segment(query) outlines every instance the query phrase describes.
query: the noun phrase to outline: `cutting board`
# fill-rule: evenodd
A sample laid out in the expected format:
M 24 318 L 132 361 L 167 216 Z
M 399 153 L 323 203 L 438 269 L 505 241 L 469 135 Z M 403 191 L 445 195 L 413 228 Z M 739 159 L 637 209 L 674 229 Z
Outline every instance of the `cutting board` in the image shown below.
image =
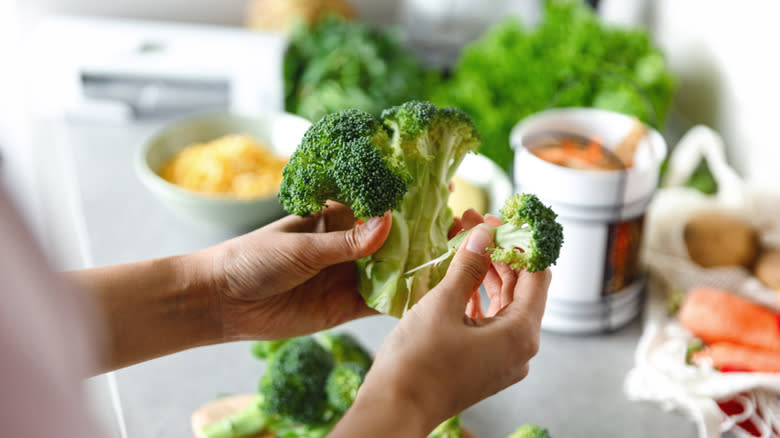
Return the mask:
M 221 419 L 246 407 L 252 400 L 254 394 L 240 394 L 220 398 L 209 402 L 201 406 L 192 413 L 191 420 L 191 424 L 193 432 L 196 438 L 205 438 L 202 432 L 203 426 Z M 273 433 L 264 432 L 258 434 L 252 435 L 246 438 L 274 438 Z M 463 431 L 463 438 L 477 438 L 465 428 Z

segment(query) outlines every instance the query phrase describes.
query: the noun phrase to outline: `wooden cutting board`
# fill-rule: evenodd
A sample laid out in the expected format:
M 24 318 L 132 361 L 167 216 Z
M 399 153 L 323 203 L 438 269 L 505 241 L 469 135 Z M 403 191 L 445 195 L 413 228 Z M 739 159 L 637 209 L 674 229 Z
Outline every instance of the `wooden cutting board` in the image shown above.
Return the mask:
M 202 432 L 202 428 L 207 424 L 214 422 L 242 409 L 250 403 L 254 394 L 240 394 L 231 396 L 222 397 L 204 404 L 194 411 L 191 417 L 191 427 L 196 438 L 205 438 Z M 246 438 L 274 438 L 273 434 L 268 432 L 258 433 Z M 463 438 L 476 438 L 473 434 L 464 428 L 463 433 Z

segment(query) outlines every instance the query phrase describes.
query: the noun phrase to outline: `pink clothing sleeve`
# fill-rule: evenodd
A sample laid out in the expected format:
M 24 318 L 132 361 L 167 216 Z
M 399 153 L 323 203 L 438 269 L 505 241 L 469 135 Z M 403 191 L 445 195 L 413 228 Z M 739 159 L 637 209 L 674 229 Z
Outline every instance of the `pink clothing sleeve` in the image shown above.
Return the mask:
M 61 438 L 84 438 L 102 436 L 90 414 L 83 392 L 83 379 L 95 370 L 95 348 L 89 337 L 94 317 L 83 297 L 75 293 L 48 268 L 46 261 L 13 206 L 4 190 L 0 186 L 0 407 L 0 437 Z

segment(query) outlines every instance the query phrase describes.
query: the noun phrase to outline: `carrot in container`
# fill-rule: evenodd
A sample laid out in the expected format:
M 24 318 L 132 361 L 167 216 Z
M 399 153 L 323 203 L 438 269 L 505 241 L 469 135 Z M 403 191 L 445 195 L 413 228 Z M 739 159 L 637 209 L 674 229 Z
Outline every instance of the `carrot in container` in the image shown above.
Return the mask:
M 690 290 L 684 299 L 678 315 L 680 323 L 708 344 L 723 342 L 772 351 L 780 352 L 780 332 L 777 321 L 777 315 L 764 307 L 727 291 L 706 287 L 701 287 Z

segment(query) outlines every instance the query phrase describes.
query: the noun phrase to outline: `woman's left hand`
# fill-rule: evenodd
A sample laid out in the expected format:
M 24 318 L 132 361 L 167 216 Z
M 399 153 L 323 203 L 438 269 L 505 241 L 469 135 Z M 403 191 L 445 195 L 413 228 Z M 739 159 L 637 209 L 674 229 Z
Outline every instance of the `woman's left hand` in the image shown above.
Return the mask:
M 323 330 L 356 318 L 373 314 L 376 312 L 367 306 L 357 290 L 357 269 L 354 261 L 378 251 L 388 236 L 392 220 L 389 212 L 382 217 L 373 218 L 359 226 L 349 209 L 342 204 L 330 203 L 322 212 L 311 217 L 288 216 L 259 229 L 205 250 L 197 255 L 206 259 L 221 321 L 223 340 L 287 338 Z

